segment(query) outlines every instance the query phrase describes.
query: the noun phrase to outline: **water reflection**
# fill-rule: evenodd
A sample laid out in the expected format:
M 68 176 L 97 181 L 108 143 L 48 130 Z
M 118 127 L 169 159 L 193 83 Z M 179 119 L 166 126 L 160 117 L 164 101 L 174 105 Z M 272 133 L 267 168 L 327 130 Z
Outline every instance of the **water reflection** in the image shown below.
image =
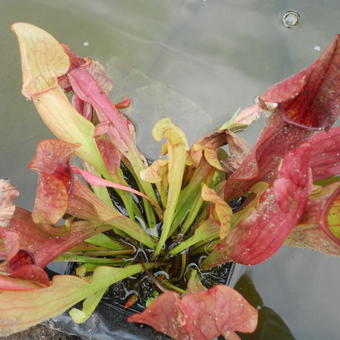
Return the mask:
M 259 319 L 257 328 L 255 332 L 250 334 L 240 333 L 242 340 L 294 340 L 295 338 L 288 327 L 283 319 L 273 310 L 269 307 L 264 305 L 264 303 L 255 286 L 251 278 L 249 273 L 242 275 L 234 287 L 238 291 L 246 298 L 249 303 L 259 310 Z

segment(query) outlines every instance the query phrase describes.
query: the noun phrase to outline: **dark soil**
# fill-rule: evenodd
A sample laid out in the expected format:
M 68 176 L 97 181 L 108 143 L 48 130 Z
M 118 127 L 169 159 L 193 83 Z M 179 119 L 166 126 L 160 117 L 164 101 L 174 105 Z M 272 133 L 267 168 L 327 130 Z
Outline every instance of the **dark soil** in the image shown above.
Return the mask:
M 6 337 L 0 337 L 1 340 L 75 340 L 82 339 L 76 336 L 65 335 L 55 330 L 54 330 L 42 325 L 38 325 L 36 326 L 31 328 L 25 331 Z

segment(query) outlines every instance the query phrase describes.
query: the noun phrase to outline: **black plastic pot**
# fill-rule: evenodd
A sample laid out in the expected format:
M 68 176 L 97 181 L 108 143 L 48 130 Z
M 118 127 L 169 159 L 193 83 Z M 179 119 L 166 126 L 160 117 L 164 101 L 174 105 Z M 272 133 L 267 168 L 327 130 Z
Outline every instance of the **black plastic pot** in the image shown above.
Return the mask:
M 54 318 L 45 323 L 49 326 L 56 329 L 64 333 L 78 336 L 82 339 L 89 340 L 165 340 L 170 338 L 158 333 L 149 327 L 127 322 L 127 317 L 133 313 L 117 307 L 101 301 L 97 309 L 89 319 L 83 324 L 75 324 L 70 317 L 65 313 Z
M 124 309 L 124 302 L 107 294 L 99 304 L 92 316 L 84 324 L 76 324 L 70 317 L 67 312 L 53 318 L 45 323 L 50 327 L 54 328 L 63 333 L 71 335 L 75 335 L 85 340 L 107 340 L 111 339 L 116 340 L 165 340 L 170 338 L 162 334 L 158 333 L 148 326 L 134 323 L 128 323 L 127 318 L 132 314 L 142 312 L 144 308 L 140 305 L 136 304 L 128 309 Z M 210 275 L 215 275 L 222 272 L 225 277 L 216 279 L 217 283 L 230 284 L 234 272 L 235 266 L 234 262 L 223 266 Z M 66 274 L 73 272 L 73 265 L 67 267 Z M 49 274 L 53 275 L 52 270 Z M 78 307 L 81 308 L 81 303 Z

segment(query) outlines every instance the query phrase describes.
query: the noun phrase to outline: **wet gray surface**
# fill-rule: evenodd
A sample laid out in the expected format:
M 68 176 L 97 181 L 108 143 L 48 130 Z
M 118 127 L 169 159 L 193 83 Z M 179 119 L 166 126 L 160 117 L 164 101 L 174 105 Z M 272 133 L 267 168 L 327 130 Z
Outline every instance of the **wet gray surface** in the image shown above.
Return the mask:
M 254 98 L 272 84 L 310 64 L 340 29 L 340 4 L 338 0 L 274 0 L 224 0 L 123 0 L 71 0 L 1 0 L 0 5 L 0 77 L 1 118 L 0 131 L 0 177 L 9 177 L 22 193 L 17 203 L 26 208 L 32 209 L 36 179 L 35 175 L 26 169 L 26 165 L 33 155 L 37 141 L 51 137 L 31 105 L 20 95 L 21 79 L 18 50 L 15 38 L 8 28 L 14 21 L 27 21 L 42 27 L 60 40 L 69 44 L 78 54 L 91 56 L 99 60 L 113 77 L 115 88 L 113 98 L 118 99 L 131 94 L 134 104 L 130 114 L 137 127 L 139 144 L 149 157 L 156 157 L 158 150 L 151 137 L 151 126 L 160 118 L 168 116 L 184 129 L 191 142 L 227 120 L 237 108 L 252 104 Z M 252 270 L 254 281 L 267 306 L 273 308 L 285 321 L 297 339 L 338 339 L 340 318 L 338 310 L 340 274 L 340 262 L 336 259 L 308 251 L 284 248 L 274 258 Z M 296 10 L 301 16 L 299 25 L 291 29 L 284 27 L 281 22 L 282 14 L 287 10 Z M 260 128 L 259 123 L 248 132 L 247 139 L 252 143 Z

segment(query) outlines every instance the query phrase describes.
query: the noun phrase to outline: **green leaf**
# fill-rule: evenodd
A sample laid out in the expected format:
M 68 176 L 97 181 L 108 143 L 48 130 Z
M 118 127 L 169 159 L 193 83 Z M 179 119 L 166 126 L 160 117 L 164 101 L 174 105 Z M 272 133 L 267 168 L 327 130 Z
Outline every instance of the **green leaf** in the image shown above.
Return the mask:
M 230 206 L 220 197 L 217 194 L 214 190 L 203 184 L 201 197 L 202 196 L 203 200 L 213 203 L 213 209 L 218 221 L 220 225 L 219 235 L 221 239 L 226 238 L 229 232 L 232 216 L 232 210 Z M 211 217 L 214 218 L 214 216 Z
M 200 223 L 195 230 L 193 235 L 189 238 L 187 240 L 183 241 L 169 252 L 170 255 L 176 255 L 181 252 L 199 242 L 202 241 L 208 242 L 218 237 L 219 235 L 220 226 L 218 222 L 211 219 L 207 219 Z
M 87 242 L 87 243 L 103 247 L 114 250 L 120 250 L 128 248 L 126 247 L 121 243 L 104 234 L 101 233 L 93 236 L 85 241 Z
M 186 292 L 189 293 L 197 293 L 202 292 L 207 290 L 201 282 L 200 278 L 198 274 L 197 270 L 191 270 L 190 275 L 187 286 L 187 288 Z
M 77 323 L 84 323 L 92 314 L 98 305 L 101 300 L 107 289 L 105 288 L 98 291 L 94 294 L 89 297 L 83 302 L 83 306 L 82 310 L 76 308 L 72 308 L 69 312 L 70 315 L 73 321 Z
M 63 275 L 54 276 L 50 286 L 46 288 L 35 289 L 27 291 L 0 291 L 0 336 L 6 336 L 28 328 L 52 317 L 62 313 L 77 303 L 107 288 L 111 285 L 127 277 L 143 271 L 142 265 L 132 265 L 124 268 L 100 267 L 96 268 L 92 277 L 84 279 L 75 276 Z M 85 310 L 90 311 L 88 302 Z
M 168 184 L 169 182 L 168 196 L 166 208 L 164 213 L 163 226 L 161 236 L 155 250 L 155 256 L 158 255 L 168 237 L 173 220 L 177 203 L 182 186 L 182 183 L 186 160 L 188 147 L 187 141 L 183 131 L 173 124 L 169 118 L 165 118 L 156 123 L 153 129 L 153 135 L 156 141 L 160 141 L 164 138 L 167 138 L 168 162 Z
M 59 256 L 56 260 L 56 261 L 65 262 L 77 262 L 84 263 L 103 264 L 118 264 L 123 262 L 125 261 L 121 258 L 106 258 L 96 257 L 77 255 L 65 253 L 63 255 Z

